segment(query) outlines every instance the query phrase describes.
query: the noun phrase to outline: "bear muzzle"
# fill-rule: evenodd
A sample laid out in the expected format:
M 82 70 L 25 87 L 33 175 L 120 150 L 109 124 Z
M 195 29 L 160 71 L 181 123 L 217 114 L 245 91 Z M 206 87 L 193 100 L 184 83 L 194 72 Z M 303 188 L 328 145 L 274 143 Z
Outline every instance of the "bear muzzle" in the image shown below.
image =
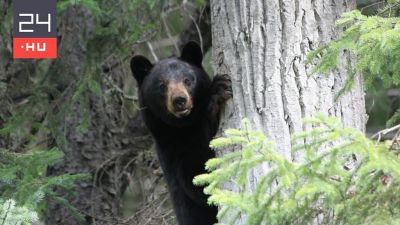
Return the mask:
M 172 83 L 168 85 L 167 102 L 167 108 L 170 113 L 179 118 L 185 117 L 186 116 L 190 114 L 193 106 L 192 101 L 192 99 L 183 83 L 179 82 L 180 83 Z

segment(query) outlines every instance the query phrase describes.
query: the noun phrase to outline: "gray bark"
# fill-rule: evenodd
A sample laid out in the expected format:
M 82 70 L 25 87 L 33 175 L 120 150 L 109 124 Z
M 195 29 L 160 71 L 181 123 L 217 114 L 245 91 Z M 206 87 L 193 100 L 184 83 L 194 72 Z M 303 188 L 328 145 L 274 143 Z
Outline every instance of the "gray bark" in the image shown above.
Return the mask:
M 351 10 L 355 7 L 355 0 L 292 0 L 213 0 L 211 4 L 211 12 L 214 66 L 214 70 L 217 74 L 226 73 L 230 75 L 233 83 L 233 99 L 228 105 L 220 128 L 239 127 L 242 118 L 249 118 L 254 128 L 264 132 L 275 143 L 275 150 L 288 159 L 299 160 L 299 156 L 291 155 L 291 134 L 308 129 L 302 122 L 302 118 L 311 116 L 319 111 L 329 115 L 339 117 L 344 125 L 353 127 L 365 131 L 366 116 L 362 83 L 362 78 L 358 77 L 352 90 L 334 102 L 334 96 L 342 88 L 346 78 L 346 64 L 352 60 L 343 53 L 339 69 L 328 76 L 322 75 L 312 75 L 310 66 L 305 64 L 306 55 L 312 50 L 334 38 L 338 32 L 334 24 L 343 12 Z M 252 175 L 250 182 L 257 180 L 257 174 L 262 174 L 266 168 L 261 168 Z

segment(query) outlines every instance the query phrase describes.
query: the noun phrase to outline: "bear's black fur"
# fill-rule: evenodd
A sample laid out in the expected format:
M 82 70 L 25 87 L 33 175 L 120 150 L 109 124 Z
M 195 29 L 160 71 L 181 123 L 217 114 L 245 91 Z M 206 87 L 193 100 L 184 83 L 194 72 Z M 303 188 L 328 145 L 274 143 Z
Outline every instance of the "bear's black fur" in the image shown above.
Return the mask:
M 203 192 L 203 187 L 194 186 L 192 182 L 195 175 L 205 173 L 205 162 L 215 156 L 209 146 L 209 142 L 217 132 L 221 107 L 232 95 L 230 78 L 226 75 L 216 75 L 212 81 L 201 66 L 203 56 L 200 48 L 195 42 L 188 42 L 182 50 L 181 57 L 171 57 L 160 61 L 153 66 L 149 60 L 142 56 L 136 56 L 131 59 L 131 69 L 139 87 L 139 100 L 142 111 L 142 115 L 147 126 L 155 139 L 159 160 L 167 181 L 177 219 L 180 225 L 210 225 L 216 223 L 217 208 L 207 204 L 207 197 Z

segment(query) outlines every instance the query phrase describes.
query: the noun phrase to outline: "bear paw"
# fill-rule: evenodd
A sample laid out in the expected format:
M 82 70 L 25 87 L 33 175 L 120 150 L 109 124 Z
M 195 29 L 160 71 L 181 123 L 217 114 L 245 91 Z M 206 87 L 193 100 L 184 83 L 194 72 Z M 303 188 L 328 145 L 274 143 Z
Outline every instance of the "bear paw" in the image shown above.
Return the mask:
M 232 90 L 232 82 L 228 74 L 218 74 L 213 78 L 212 85 L 212 94 L 214 99 L 220 104 L 221 104 L 232 98 L 233 95 Z

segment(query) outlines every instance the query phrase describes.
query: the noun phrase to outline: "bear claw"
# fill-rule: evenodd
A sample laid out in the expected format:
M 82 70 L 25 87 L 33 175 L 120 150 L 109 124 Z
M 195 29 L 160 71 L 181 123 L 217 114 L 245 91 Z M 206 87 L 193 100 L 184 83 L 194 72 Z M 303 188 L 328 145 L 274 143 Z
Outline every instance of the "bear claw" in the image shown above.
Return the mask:
M 229 75 L 225 74 L 219 74 L 214 77 L 212 85 L 212 93 L 218 98 L 218 102 L 221 103 L 222 103 L 228 100 L 233 97 L 232 86 L 232 82 Z

